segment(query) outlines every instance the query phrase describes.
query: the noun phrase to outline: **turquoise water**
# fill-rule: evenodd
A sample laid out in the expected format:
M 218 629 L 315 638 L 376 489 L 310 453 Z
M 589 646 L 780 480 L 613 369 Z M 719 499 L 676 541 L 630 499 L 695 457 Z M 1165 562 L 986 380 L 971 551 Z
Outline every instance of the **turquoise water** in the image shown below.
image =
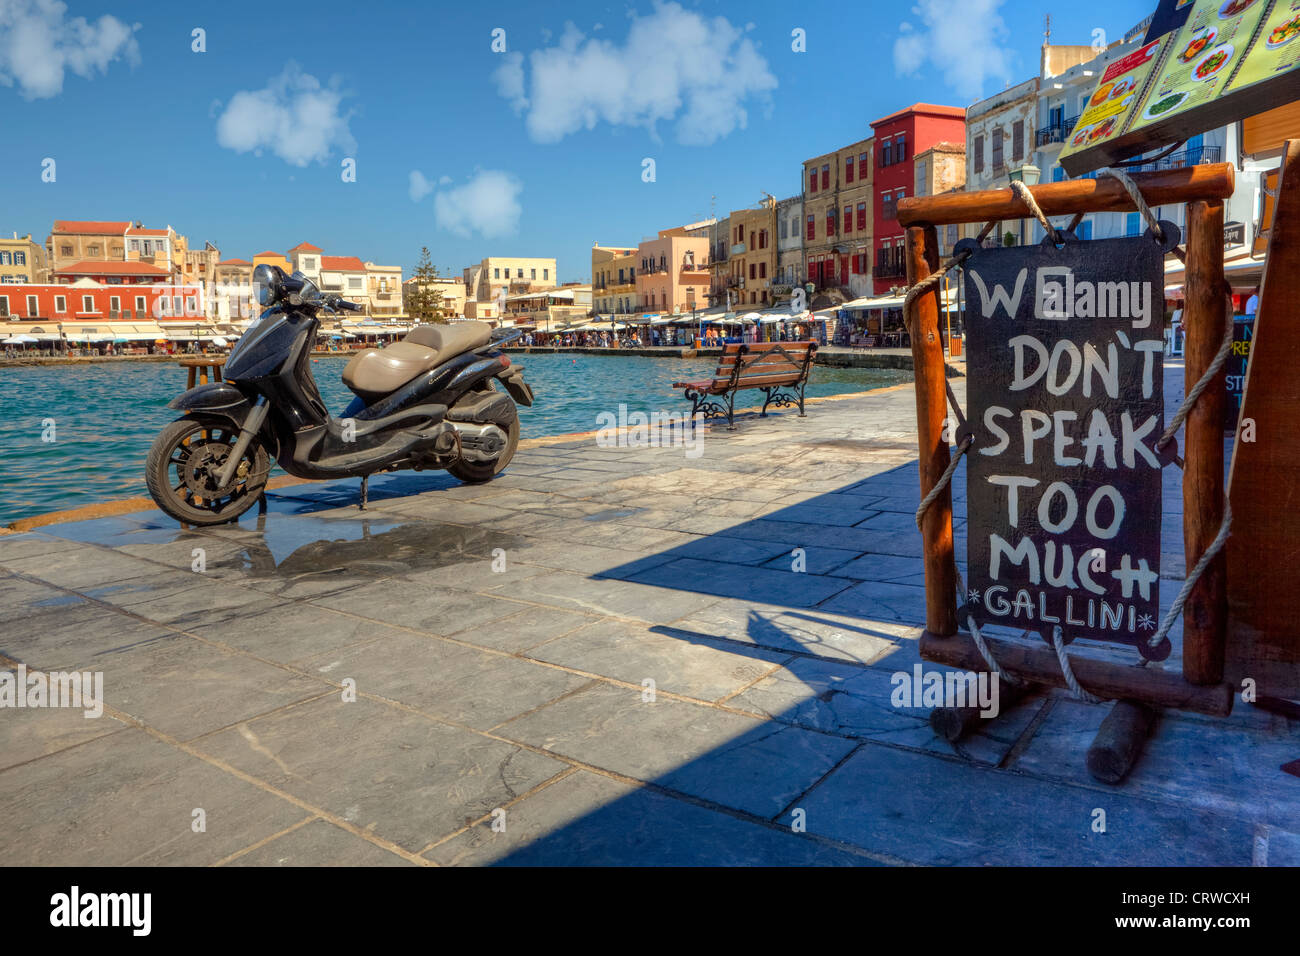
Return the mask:
M 185 387 L 185 370 L 171 363 L 121 362 L 111 364 L 0 369 L 0 526 L 23 517 L 120 498 L 145 495 L 143 463 L 154 435 L 177 414 L 164 406 Z M 671 382 L 709 377 L 715 365 L 713 359 L 698 359 L 515 353 L 511 360 L 526 367 L 525 379 L 533 385 L 537 401 L 531 409 L 520 409 L 523 438 L 597 429 L 597 415 L 626 402 L 630 410 L 681 412 L 690 408 L 671 387 Z M 808 388 L 809 396 L 854 392 L 909 381 L 910 373 L 887 370 L 814 368 Z M 313 359 L 313 372 L 328 407 L 339 414 L 352 397 L 339 379 L 346 357 Z

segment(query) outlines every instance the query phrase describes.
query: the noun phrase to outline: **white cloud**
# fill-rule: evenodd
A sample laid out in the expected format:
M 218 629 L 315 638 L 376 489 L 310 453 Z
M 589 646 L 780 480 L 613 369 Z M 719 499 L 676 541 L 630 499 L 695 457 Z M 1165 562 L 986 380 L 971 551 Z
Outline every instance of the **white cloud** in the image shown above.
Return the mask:
M 438 227 L 467 238 L 475 232 L 487 239 L 506 237 L 517 233 L 522 209 L 518 200 L 523 188 L 523 183 L 509 172 L 485 170 L 478 172 L 465 184 L 437 192 L 434 200 L 436 220 Z
M 103 15 L 92 23 L 80 16 L 65 21 L 66 5 L 58 0 L 0 0 L 0 85 L 20 87 L 22 95 L 29 100 L 54 97 L 62 91 L 65 72 L 69 71 L 84 78 L 105 72 L 111 62 L 123 57 L 132 67 L 139 63 L 139 47 L 134 35 L 140 24 L 129 25 L 110 15 Z
M 921 22 L 919 28 L 908 22 L 901 22 L 893 51 L 896 72 L 902 76 L 916 75 L 930 68 L 939 71 L 947 84 L 958 93 L 973 100 L 983 95 L 991 80 L 1004 87 L 1012 83 L 1012 51 L 1001 44 L 1010 33 L 998 11 L 1005 0 L 963 0 L 959 14 L 955 12 L 952 0 L 918 0 L 911 13 Z
M 410 197 L 413 202 L 418 202 L 435 189 L 435 186 L 418 170 L 412 170 L 409 175 L 409 193 Z
M 351 114 L 341 112 L 343 93 L 333 85 L 325 87 L 313 76 L 302 72 L 297 63 L 289 62 L 279 76 L 272 78 L 262 90 L 236 92 L 217 120 L 217 141 L 222 146 L 240 152 L 268 150 L 292 165 L 303 167 L 314 161 L 321 162 L 328 158 L 336 146 L 346 153 L 354 151 L 356 144 L 347 124 Z
M 674 2 L 657 2 L 649 16 L 632 16 L 624 43 L 587 37 L 569 22 L 557 45 L 531 52 L 525 69 L 523 55 L 513 53 L 493 74 L 499 92 L 524 118 L 529 135 L 537 142 L 556 142 L 581 129 L 592 129 L 599 123 L 647 128 L 655 136 L 657 123 L 674 121 L 677 141 L 690 145 L 708 145 L 747 125 L 749 100 L 766 105 L 778 82 L 745 30 L 722 17 L 707 18 Z

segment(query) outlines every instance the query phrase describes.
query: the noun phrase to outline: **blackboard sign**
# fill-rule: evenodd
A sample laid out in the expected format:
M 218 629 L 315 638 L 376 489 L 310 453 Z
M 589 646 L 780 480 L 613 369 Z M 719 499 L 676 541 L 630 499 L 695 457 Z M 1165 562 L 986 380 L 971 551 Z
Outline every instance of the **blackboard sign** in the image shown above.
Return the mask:
M 1138 645 L 1152 660 L 1168 656 L 1168 643 L 1153 652 L 1145 645 L 1158 626 L 1162 465 L 1175 449 L 1154 450 L 1163 427 L 1163 246 L 1150 233 L 1133 238 L 1081 241 L 1067 235 L 1065 244 L 985 249 L 975 245 L 966 265 L 965 293 L 968 311 L 968 417 L 973 439 L 968 458 L 968 610 L 979 623 L 1036 630 L 1049 640 L 1059 624 L 1067 642 L 1080 637 Z M 1178 242 L 1178 228 L 1162 222 L 1168 243 Z
M 1237 428 L 1244 391 L 1246 374 L 1253 340 L 1253 316 L 1245 317 L 1238 316 L 1234 322 L 1232 348 L 1225 366 L 1228 399 L 1225 405 L 1224 430 L 1232 432 Z

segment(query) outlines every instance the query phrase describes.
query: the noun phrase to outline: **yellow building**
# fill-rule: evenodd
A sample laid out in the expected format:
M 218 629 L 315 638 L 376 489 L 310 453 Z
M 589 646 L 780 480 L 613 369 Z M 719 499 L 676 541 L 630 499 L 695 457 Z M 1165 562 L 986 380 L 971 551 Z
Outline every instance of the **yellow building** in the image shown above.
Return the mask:
M 427 284 L 442 293 L 442 309 L 445 319 L 465 318 L 466 314 L 466 292 L 464 284 L 461 279 L 453 277 L 439 277 Z M 406 304 L 409 294 L 417 289 L 418 277 L 413 276 L 402 281 L 402 291 L 403 313 L 409 315 L 409 308 Z
M 464 279 L 467 291 L 467 298 L 479 302 L 494 302 L 500 289 L 504 288 L 507 295 L 556 287 L 556 258 L 488 257 L 479 263 L 464 270 Z
M 44 283 L 48 281 L 48 269 L 45 249 L 38 243 L 33 240 L 30 234 L 20 238 L 16 231 L 11 238 L 0 238 L 0 283 Z
M 807 277 L 818 289 L 843 288 L 852 296 L 871 295 L 870 269 L 874 220 L 873 192 L 874 178 L 874 137 L 869 137 L 805 161 L 803 165 L 803 248 Z
M 390 266 L 378 265 L 370 261 L 365 261 L 366 279 L 366 305 L 369 315 L 393 316 L 403 313 L 402 278 L 402 268 L 398 266 Z
M 732 307 L 769 305 L 772 300 L 772 286 L 775 281 L 778 261 L 776 207 L 775 199 L 769 196 L 756 208 L 733 211 L 729 218 L 731 244 L 729 250 L 727 274 Z
M 597 314 L 630 314 L 635 310 L 637 301 L 636 282 L 636 268 L 639 257 L 637 247 L 606 247 L 595 244 L 592 250 L 592 277 L 591 286 L 593 311 Z

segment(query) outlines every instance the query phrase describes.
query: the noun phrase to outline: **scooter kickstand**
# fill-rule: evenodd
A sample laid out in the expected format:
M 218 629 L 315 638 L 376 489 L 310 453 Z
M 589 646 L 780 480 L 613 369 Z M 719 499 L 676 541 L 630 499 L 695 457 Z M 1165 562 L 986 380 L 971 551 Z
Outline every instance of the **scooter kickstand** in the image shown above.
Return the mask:
M 367 510 L 368 498 L 368 486 L 369 474 L 362 477 L 360 492 L 359 510 L 363 511 Z

